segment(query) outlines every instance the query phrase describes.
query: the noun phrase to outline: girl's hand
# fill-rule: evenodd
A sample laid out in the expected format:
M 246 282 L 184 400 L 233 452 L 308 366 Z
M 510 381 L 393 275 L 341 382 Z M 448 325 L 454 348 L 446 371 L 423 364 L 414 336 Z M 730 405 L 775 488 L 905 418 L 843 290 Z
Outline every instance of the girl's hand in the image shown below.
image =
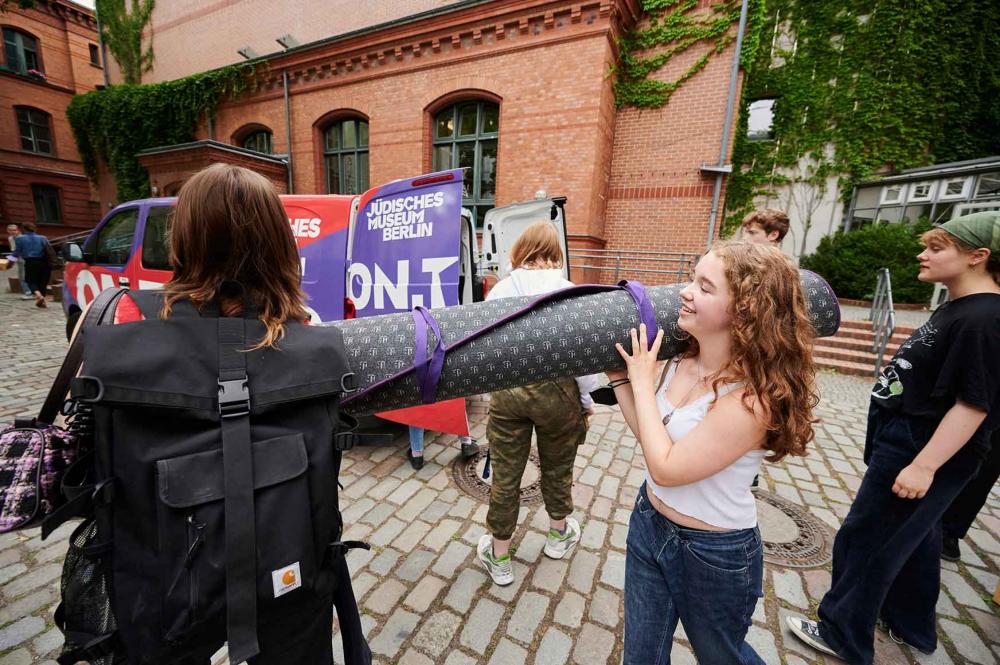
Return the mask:
M 901 498 L 908 499 L 919 499 L 924 497 L 932 484 L 934 473 L 933 469 L 920 465 L 911 463 L 899 473 L 892 487 L 892 491 Z
M 638 333 L 634 328 L 630 330 L 631 343 L 633 354 L 628 354 L 620 343 L 616 343 L 616 348 L 626 363 L 627 373 L 634 391 L 640 390 L 652 392 L 655 388 L 655 384 L 658 376 L 657 366 L 658 362 L 657 355 L 662 342 L 664 331 L 659 329 L 651 346 L 647 350 L 647 336 L 645 324 L 641 324 Z

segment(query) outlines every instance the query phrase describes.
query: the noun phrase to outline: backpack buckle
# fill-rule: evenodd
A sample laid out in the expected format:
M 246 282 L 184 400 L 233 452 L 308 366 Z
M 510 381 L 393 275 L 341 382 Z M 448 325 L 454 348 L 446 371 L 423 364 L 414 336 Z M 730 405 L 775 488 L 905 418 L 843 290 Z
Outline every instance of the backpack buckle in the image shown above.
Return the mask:
M 224 381 L 218 380 L 219 393 L 218 402 L 219 413 L 222 418 L 230 418 L 250 415 L 250 395 L 247 385 L 248 379 L 244 377 L 239 379 Z
M 355 392 L 358 388 L 355 378 L 355 374 L 352 372 L 348 372 L 341 376 L 341 389 L 343 393 L 348 394 Z
M 334 449 L 341 452 L 347 451 L 353 449 L 359 440 L 358 434 L 353 431 L 348 431 L 344 432 L 339 432 L 334 435 Z

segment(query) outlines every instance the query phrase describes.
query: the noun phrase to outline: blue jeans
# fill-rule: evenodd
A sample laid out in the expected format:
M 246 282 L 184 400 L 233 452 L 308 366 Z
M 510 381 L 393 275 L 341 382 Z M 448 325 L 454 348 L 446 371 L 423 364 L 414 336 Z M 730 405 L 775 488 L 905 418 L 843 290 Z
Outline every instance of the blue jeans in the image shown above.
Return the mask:
M 422 454 L 424 447 L 424 440 L 425 430 L 419 427 L 409 426 L 409 432 L 410 450 L 414 455 L 418 455 Z
M 669 665 L 674 632 L 680 619 L 700 665 L 766 665 L 745 639 L 757 601 L 762 597 L 763 559 L 762 541 L 757 528 L 720 532 L 689 529 L 678 526 L 659 513 L 650 503 L 644 483 L 637 496 L 628 531 L 625 582 L 625 626 L 624 665 Z
M 931 436 L 937 424 L 880 411 L 874 404 L 870 409 L 865 460 L 869 465 L 850 511 L 835 538 L 833 552 L 832 585 L 819 606 L 820 630 L 823 639 L 850 665 L 867 665 L 873 662 L 875 625 L 880 616 L 901 639 L 923 651 L 933 651 L 937 648 L 936 607 L 940 586 L 941 518 L 968 481 L 976 475 L 980 461 L 971 450 L 960 450 L 936 472 L 928 493 L 921 499 L 901 499 L 890 490 L 899 472 L 910 464 Z

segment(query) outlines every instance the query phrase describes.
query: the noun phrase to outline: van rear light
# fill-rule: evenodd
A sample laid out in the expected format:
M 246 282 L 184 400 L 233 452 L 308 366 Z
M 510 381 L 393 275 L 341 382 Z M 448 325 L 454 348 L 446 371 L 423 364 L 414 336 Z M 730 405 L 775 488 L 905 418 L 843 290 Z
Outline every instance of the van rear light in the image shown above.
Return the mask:
M 444 182 L 454 181 L 455 177 L 453 173 L 446 173 L 417 179 L 411 182 L 411 187 L 416 187 Z
M 356 307 L 351 298 L 345 296 L 344 303 L 344 320 L 355 319 L 356 317 Z

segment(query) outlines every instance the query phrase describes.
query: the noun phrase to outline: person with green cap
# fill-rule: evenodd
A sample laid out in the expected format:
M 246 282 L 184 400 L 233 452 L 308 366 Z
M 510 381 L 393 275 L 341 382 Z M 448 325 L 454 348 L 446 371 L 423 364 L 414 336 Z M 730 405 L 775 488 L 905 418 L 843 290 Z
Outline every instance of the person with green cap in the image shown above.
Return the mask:
M 868 665 L 874 661 L 874 630 L 879 623 L 893 640 L 929 654 L 937 648 L 936 605 L 939 594 L 943 515 L 964 487 L 975 476 L 989 448 L 990 433 L 1000 425 L 1000 212 L 984 212 L 957 218 L 925 233 L 921 239 L 926 248 L 918 256 L 920 281 L 944 283 L 953 299 L 940 307 L 901 347 L 883 370 L 871 394 L 864 459 L 868 467 L 854 502 L 834 541 L 831 588 L 819 604 L 819 622 L 791 616 L 785 621 L 795 635 L 818 651 L 841 658 L 851 665 Z

